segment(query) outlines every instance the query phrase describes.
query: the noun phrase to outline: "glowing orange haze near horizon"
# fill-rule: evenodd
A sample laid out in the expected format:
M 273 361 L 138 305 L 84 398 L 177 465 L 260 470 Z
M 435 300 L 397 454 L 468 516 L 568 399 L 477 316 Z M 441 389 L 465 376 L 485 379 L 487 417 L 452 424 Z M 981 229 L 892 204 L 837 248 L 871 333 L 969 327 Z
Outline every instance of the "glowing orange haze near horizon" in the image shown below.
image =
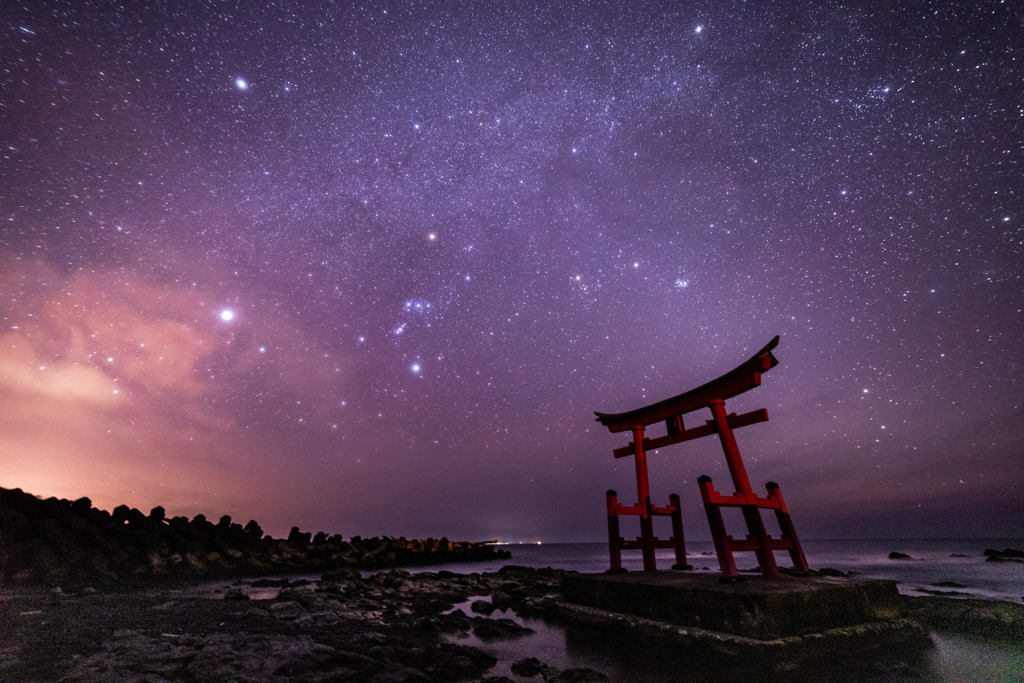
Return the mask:
M 218 315 L 219 308 L 193 289 L 155 284 L 127 271 L 79 272 L 64 278 L 43 264 L 10 259 L 0 265 L 0 290 L 14 302 L 13 319 L 26 321 L 0 333 L 0 393 L 4 407 L 0 414 L 0 486 L 20 488 L 35 495 L 68 498 L 89 497 L 95 506 L 109 510 L 123 503 L 148 511 L 150 506 L 163 505 L 169 514 L 210 514 L 265 515 L 293 492 L 283 482 L 270 489 L 251 473 L 251 460 L 239 459 L 238 453 L 250 453 L 255 458 L 268 447 L 255 438 L 245 444 L 246 424 L 221 401 L 226 392 L 238 392 L 256 369 L 258 350 L 239 344 L 230 325 Z M 280 337 L 285 327 L 278 325 L 274 335 Z

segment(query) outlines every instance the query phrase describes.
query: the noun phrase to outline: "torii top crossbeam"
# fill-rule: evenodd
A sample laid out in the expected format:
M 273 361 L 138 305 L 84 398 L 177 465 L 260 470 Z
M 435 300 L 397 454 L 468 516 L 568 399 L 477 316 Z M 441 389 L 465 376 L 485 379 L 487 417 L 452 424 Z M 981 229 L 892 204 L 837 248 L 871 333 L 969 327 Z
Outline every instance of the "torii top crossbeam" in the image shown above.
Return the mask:
M 779 363 L 771 351 L 780 343 L 777 335 L 765 346 L 749 359 L 734 369 L 707 383 L 677 396 L 635 410 L 614 414 L 603 413 L 595 411 L 596 419 L 614 433 L 629 430 L 638 426 L 644 426 L 678 417 L 706 406 L 713 400 L 724 400 L 740 394 L 760 385 L 761 375 Z

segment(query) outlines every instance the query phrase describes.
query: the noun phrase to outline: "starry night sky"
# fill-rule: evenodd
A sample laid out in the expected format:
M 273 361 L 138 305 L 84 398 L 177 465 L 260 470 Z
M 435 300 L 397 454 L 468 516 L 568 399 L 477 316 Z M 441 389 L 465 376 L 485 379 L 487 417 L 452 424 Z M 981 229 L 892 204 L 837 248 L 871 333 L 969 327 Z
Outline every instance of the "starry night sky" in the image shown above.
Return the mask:
M 779 333 L 779 363 L 757 389 L 727 403 L 737 413 L 767 407 L 771 420 L 736 432 L 754 487 L 778 480 L 802 537 L 1020 536 L 1024 501 L 1024 200 L 1024 10 L 1013 2 L 820 3 L 634 2 L 111 3 L 77 1 L 3 3 L 0 28 L 0 486 L 113 506 L 166 507 L 168 515 L 254 517 L 277 536 L 292 527 L 345 534 L 558 541 L 605 539 L 605 489 L 635 502 L 633 460 L 611 457 L 630 438 L 594 423 L 593 411 L 620 412 L 680 393 L 727 371 Z M 709 538 L 695 478 L 709 473 L 720 490 L 732 491 L 718 441 L 713 437 L 661 450 L 649 457 L 654 503 L 681 493 L 689 538 Z

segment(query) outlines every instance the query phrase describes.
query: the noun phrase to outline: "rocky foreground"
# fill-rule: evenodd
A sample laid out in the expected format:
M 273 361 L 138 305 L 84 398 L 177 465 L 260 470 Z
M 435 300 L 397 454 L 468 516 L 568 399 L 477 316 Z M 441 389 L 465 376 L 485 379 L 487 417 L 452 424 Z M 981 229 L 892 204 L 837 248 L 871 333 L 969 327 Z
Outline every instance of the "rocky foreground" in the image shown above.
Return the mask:
M 240 681 L 442 681 L 763 680 L 766 676 L 787 680 L 930 680 L 923 653 L 878 653 L 855 662 L 834 651 L 824 652 L 819 664 L 788 669 L 784 661 L 768 672 L 762 663 L 734 657 L 702 658 L 702 652 L 659 645 L 635 634 L 625 637 L 596 629 L 579 631 L 560 620 L 560 584 L 567 571 L 508 566 L 495 573 L 462 575 L 444 571 L 412 574 L 397 568 L 367 575 L 351 568 L 326 572 L 320 579 L 276 578 L 164 583 L 147 587 L 65 590 L 7 586 L 0 597 L 0 680 L 131 681 L 227 680 Z M 912 597 L 913 613 L 934 628 L 978 631 L 1003 643 L 1019 643 L 1024 635 L 1024 605 Z M 566 626 L 570 650 L 602 653 L 611 666 L 573 668 L 550 658 L 551 652 L 530 639 L 531 627 L 552 622 Z
M 0 603 L 0 680 L 135 680 L 158 681 L 197 680 L 271 681 L 278 680 L 426 681 L 509 680 L 487 676 L 498 659 L 480 648 L 454 642 L 458 634 L 472 634 L 482 642 L 519 637 L 531 630 L 493 611 L 507 609 L 520 616 L 551 614 L 561 571 L 509 567 L 489 575 L 457 575 L 449 572 L 414 574 L 394 569 L 363 578 L 357 569 L 331 571 L 316 581 L 288 579 L 237 581 L 212 590 L 210 582 L 180 586 L 107 592 L 87 590 L 72 595 L 62 590 L 21 589 Z M 519 675 L 562 681 L 606 680 L 602 674 L 585 669 L 560 670 L 525 656 L 511 667 Z M 451 607 L 474 598 L 469 614 Z

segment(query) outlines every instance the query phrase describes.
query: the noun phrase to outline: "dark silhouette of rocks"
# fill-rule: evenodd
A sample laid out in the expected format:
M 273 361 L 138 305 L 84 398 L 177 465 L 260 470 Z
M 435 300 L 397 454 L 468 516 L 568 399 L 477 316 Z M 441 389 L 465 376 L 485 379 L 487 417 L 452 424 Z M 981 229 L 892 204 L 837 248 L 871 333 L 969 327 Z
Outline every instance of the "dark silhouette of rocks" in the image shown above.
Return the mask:
M 850 575 L 838 569 L 826 567 L 818 570 L 818 574 L 823 576 L 834 577 L 846 577 Z
M 888 555 L 888 559 L 892 560 L 907 561 L 913 561 L 916 559 L 906 554 L 894 551 Z
M 254 519 L 242 526 L 225 514 L 215 525 L 200 513 L 193 518 L 167 516 L 163 507 L 154 507 L 148 515 L 122 504 L 110 512 L 94 508 L 87 497 L 72 501 L 54 498 L 41 499 L 17 489 L 0 489 L 0 581 L 55 586 L 83 586 L 124 580 L 185 579 L 324 571 L 339 569 L 363 569 L 509 557 L 508 553 L 487 543 L 451 542 L 447 538 L 419 540 L 385 537 L 343 539 L 341 535 L 312 534 L 293 527 L 287 539 L 271 538 Z
M 993 549 L 987 549 L 983 552 L 987 562 L 1024 562 L 1024 551 L 1017 549 L 1007 548 L 1001 551 Z
M 473 617 L 471 619 L 473 632 L 475 636 L 484 641 L 506 638 L 532 633 L 533 629 L 523 626 L 508 618 L 497 618 Z

